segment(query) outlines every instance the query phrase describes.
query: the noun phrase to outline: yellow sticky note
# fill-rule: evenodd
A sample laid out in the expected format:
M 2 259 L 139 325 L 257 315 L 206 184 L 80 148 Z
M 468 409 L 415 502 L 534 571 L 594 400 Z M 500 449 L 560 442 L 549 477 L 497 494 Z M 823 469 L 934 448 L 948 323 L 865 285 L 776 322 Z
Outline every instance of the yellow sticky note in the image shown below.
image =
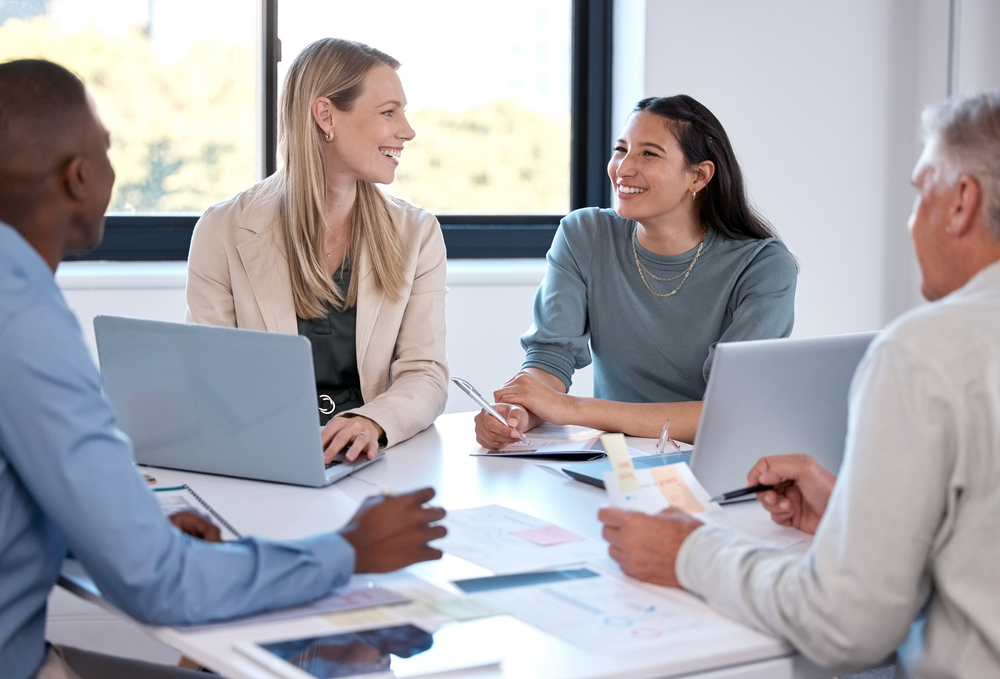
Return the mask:
M 396 617 L 392 615 L 380 608 L 366 608 L 338 613 L 322 615 L 324 620 L 335 627 L 342 629 L 351 629 L 364 627 L 375 624 L 380 624 L 397 621 Z
M 703 506 L 695 497 L 687 483 L 673 464 L 668 466 L 654 467 L 649 469 L 650 474 L 659 490 L 670 505 L 678 508 L 690 514 L 696 514 L 705 511 Z
M 634 466 L 625 441 L 624 435 L 619 433 L 609 433 L 601 435 L 601 441 L 616 477 L 620 491 L 625 492 L 636 492 L 640 490 L 640 485 L 636 476 Z

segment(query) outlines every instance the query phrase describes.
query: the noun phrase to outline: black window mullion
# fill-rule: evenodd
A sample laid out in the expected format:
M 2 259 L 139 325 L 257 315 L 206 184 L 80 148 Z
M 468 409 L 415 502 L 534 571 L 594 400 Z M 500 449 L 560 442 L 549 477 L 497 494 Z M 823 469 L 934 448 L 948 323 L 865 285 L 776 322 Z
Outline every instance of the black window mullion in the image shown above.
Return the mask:
M 611 139 L 612 0 L 573 0 L 572 13 L 570 207 L 574 209 L 587 206 L 607 206 L 610 198 L 610 183 L 605 170 Z M 450 258 L 490 258 L 543 257 L 548 249 L 561 215 L 440 215 L 440 220 Z M 186 260 L 196 214 L 114 215 L 107 218 L 104 242 L 94 251 L 66 257 L 71 260 Z M 276 171 L 278 74 L 277 64 L 281 57 L 277 26 L 278 0 L 260 0 L 260 76 L 262 85 L 261 116 L 262 171 L 268 176 Z
M 277 0 L 259 0 L 261 14 L 260 27 L 261 33 L 260 38 L 261 74 L 263 86 L 261 119 L 263 137 L 261 142 L 264 178 L 276 173 L 277 163 L 277 130 L 278 62 L 282 59 L 277 24 L 278 9 Z
M 612 59 L 612 30 L 613 0 L 574 0 L 572 29 L 571 152 L 571 209 L 591 206 L 608 207 L 610 202 L 611 186 L 606 170 L 611 143 Z

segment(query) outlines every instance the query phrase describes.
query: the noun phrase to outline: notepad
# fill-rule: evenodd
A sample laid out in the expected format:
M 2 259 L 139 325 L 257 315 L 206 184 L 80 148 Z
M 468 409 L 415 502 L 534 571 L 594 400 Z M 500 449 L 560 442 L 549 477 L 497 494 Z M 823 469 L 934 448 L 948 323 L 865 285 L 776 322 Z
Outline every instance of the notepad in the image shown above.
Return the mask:
M 188 485 L 175 486 L 177 487 L 153 488 L 155 495 L 165 516 L 170 516 L 177 513 L 186 511 L 198 514 L 215 525 L 220 530 L 223 541 L 231 541 L 241 539 L 241 534 L 206 501 Z

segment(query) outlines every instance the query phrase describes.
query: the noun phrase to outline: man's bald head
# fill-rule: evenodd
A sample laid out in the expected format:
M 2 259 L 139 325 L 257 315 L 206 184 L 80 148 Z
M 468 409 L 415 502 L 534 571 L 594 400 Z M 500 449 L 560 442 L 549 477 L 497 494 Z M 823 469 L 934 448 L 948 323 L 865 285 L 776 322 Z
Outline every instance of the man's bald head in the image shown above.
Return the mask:
M 103 231 L 103 216 L 109 200 L 114 174 L 107 157 L 108 135 L 98 118 L 83 82 L 66 68 L 45 60 L 19 60 L 0 64 L 0 219 L 21 232 L 53 267 L 68 252 L 95 247 Z
M 0 175 L 6 181 L 30 181 L 51 172 L 54 165 L 73 153 L 76 134 L 81 118 L 87 115 L 89 105 L 84 84 L 77 76 L 61 66 L 44 60 L 20 60 L 0 64 L 0 164 Z

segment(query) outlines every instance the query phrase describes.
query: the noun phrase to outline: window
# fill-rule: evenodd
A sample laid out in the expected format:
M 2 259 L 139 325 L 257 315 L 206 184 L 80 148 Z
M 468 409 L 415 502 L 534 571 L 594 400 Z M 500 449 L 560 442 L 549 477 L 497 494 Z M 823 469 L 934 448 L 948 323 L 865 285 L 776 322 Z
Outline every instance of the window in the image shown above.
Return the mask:
M 418 135 L 406 148 L 395 182 L 385 190 L 435 212 L 441 221 L 451 257 L 541 256 L 546 251 L 559 218 L 572 208 L 606 203 L 609 191 L 603 168 L 609 142 L 611 0 L 171 0 L 167 3 L 141 0 L 7 0 L 0 3 L 0 59 L 40 56 L 74 68 L 86 81 L 113 136 L 112 159 L 118 174 L 103 245 L 80 259 L 184 259 L 196 217 L 207 206 L 228 199 L 275 169 L 277 91 L 289 63 L 312 40 L 331 34 L 372 44 L 402 61 L 400 75 L 409 100 L 408 116 Z
M 422 0 L 281 0 L 278 6 L 278 30 L 283 58 L 278 68 L 280 84 L 294 56 L 309 43 L 327 35 L 328 26 L 336 26 L 336 36 L 371 44 L 401 61 L 400 76 L 408 98 L 407 117 L 418 135 L 407 143 L 394 182 L 385 190 L 437 214 L 565 214 L 569 209 L 571 0 Z

